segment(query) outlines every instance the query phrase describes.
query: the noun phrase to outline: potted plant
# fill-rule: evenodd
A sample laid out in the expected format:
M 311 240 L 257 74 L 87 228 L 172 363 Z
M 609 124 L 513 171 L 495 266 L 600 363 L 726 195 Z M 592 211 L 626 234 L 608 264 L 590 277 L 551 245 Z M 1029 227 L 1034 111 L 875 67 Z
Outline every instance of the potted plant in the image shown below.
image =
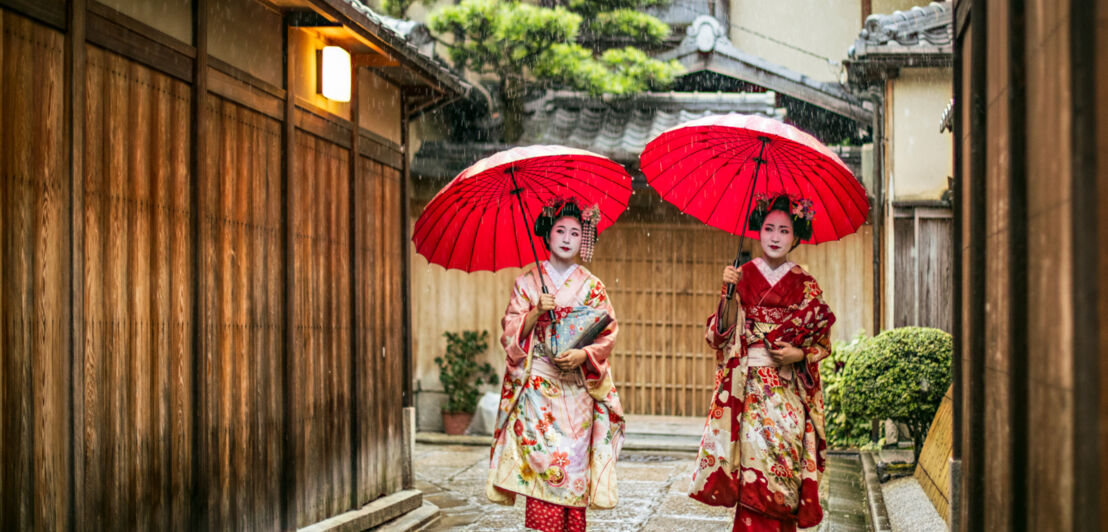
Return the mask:
M 477 363 L 477 357 L 486 352 L 488 348 L 488 331 L 463 331 L 459 333 L 444 332 L 447 342 L 445 355 L 434 358 L 440 370 L 439 377 L 448 398 L 441 411 L 446 434 L 463 434 L 475 413 L 479 392 L 478 387 L 483 382 L 496 385 L 496 376 L 490 363 Z

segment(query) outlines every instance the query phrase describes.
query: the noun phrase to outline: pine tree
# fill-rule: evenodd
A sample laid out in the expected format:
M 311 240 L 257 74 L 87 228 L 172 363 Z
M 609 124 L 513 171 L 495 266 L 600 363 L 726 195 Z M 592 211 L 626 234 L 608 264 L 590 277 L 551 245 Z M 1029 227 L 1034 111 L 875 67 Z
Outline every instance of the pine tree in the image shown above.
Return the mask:
M 533 84 L 548 87 L 564 87 L 587 92 L 593 95 L 629 95 L 670 84 L 683 69 L 676 61 L 664 62 L 650 58 L 642 48 L 661 44 L 671 32 L 668 25 L 654 17 L 636 10 L 661 5 L 669 0 L 544 0 L 542 6 L 506 0 L 464 0 L 458 4 L 441 8 L 431 15 L 428 26 L 446 46 L 454 65 L 481 74 L 491 74 L 498 80 L 495 94 L 504 113 L 504 141 L 513 142 L 522 135 L 523 106 L 528 87 Z

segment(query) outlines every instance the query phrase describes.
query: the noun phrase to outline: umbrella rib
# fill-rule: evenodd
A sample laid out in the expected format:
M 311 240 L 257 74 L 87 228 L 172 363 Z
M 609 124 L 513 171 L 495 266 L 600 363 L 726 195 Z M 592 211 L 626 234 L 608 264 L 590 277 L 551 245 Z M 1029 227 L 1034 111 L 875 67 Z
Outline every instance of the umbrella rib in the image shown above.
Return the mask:
M 661 164 L 664 158 L 671 155 L 682 158 L 686 158 L 703 151 L 714 152 L 732 150 L 736 151 L 745 149 L 754 143 L 753 139 L 738 137 L 733 133 L 723 134 L 708 132 L 702 132 L 697 135 L 686 135 L 692 139 L 681 144 L 677 144 L 679 137 L 673 139 L 673 143 L 686 148 L 693 146 L 692 151 L 680 151 L 665 144 L 655 148 L 651 151 L 665 151 L 650 163 L 641 165 L 642 169 L 652 165 Z M 719 143 L 725 144 L 726 148 L 719 149 Z M 658 172 L 659 176 L 666 172 L 664 168 Z
M 729 126 L 722 126 L 716 127 L 701 125 L 693 127 L 698 129 L 692 131 L 672 130 L 658 137 L 649 143 L 644 153 L 653 156 L 651 160 L 647 161 L 640 156 L 640 166 L 643 167 L 655 164 L 667 155 L 673 154 L 676 150 L 669 146 L 670 144 L 687 145 L 688 141 L 683 141 L 683 137 L 704 138 L 710 140 L 726 140 L 735 136 L 742 129 Z M 650 144 L 656 143 L 656 147 L 650 149 Z M 733 130 L 735 131 L 721 131 L 721 129 Z
M 728 151 L 738 151 L 738 147 L 732 148 L 725 148 L 705 161 L 706 162 L 715 159 L 722 159 L 724 155 L 729 155 Z M 700 195 L 708 183 L 712 179 L 708 178 L 703 180 L 700 185 L 694 193 L 689 195 L 690 200 Z M 737 176 L 741 174 L 742 169 L 749 161 L 753 153 L 751 153 L 738 165 L 739 167 L 738 172 L 730 178 L 732 183 Z M 706 221 L 715 211 L 725 194 L 722 193 L 717 195 L 717 199 L 716 203 L 710 211 L 708 217 L 704 221 Z M 691 171 L 681 178 L 681 182 L 688 177 L 693 172 Z M 683 211 L 687 208 L 688 203 L 680 209 Z M 727 163 L 732 161 L 735 159 L 727 159 Z M 667 195 L 672 191 L 674 187 L 671 187 Z M 712 177 L 715 177 L 714 171 Z
M 706 159 L 699 165 L 693 167 L 680 177 L 674 177 L 671 181 L 670 187 L 663 193 L 659 190 L 661 198 L 667 198 L 679 184 L 683 182 L 687 179 L 702 166 L 710 161 L 721 159 L 734 153 L 740 151 L 743 147 L 737 145 L 733 147 L 727 147 L 713 152 L 713 147 L 709 146 L 695 150 L 691 153 L 696 153 L 700 151 L 708 151 L 713 154 Z M 697 195 L 702 189 L 709 179 L 705 179 L 698 188 L 696 194 L 689 195 L 689 201 Z M 682 206 L 678 206 L 680 210 L 684 211 L 688 206 L 688 201 Z M 728 158 L 725 161 L 729 162 L 734 159 Z
M 812 170 L 812 168 L 800 162 L 789 152 L 785 150 L 781 150 L 778 154 L 782 162 L 782 166 L 787 166 L 793 170 L 789 173 L 790 177 L 798 173 L 803 173 L 803 169 Z M 814 193 L 818 196 L 820 203 L 830 210 L 831 206 L 824 199 L 819 187 L 811 183 L 810 177 L 808 180 Z M 834 233 L 838 232 L 830 213 L 826 213 L 828 216 L 828 222 L 831 226 Z M 813 221 L 813 234 L 809 241 L 815 241 L 815 225 Z M 798 193 L 801 188 L 798 181 L 793 176 L 793 182 L 797 185 Z
M 813 189 L 820 199 L 820 203 L 829 209 L 836 205 L 849 224 L 849 216 L 845 211 L 842 200 L 834 190 L 829 190 L 835 200 L 834 206 L 826 201 L 819 187 L 813 185 Z M 827 212 L 828 220 L 830 226 L 833 234 L 837 239 L 839 235 L 839 229 L 835 221 L 835 217 L 831 216 L 831 212 Z M 795 166 L 799 166 L 803 163 L 797 161 L 796 157 L 791 152 L 783 155 L 789 162 Z M 813 240 L 816 238 L 813 233 Z
M 434 244 L 429 255 L 427 255 L 429 260 L 433 260 L 437 254 L 438 250 L 441 245 L 446 239 L 442 238 L 442 234 L 440 234 L 440 238 L 437 239 Z M 445 227 L 442 232 L 445 233 Z M 447 260 L 447 266 L 449 263 Z M 436 220 L 436 225 L 438 222 Z
M 480 212 L 478 215 L 478 219 L 477 226 L 474 231 L 474 235 L 472 248 L 469 253 L 469 258 L 467 264 L 466 271 L 472 271 L 473 259 L 475 255 L 474 251 L 478 248 L 477 241 L 481 233 L 480 229 L 484 225 L 486 212 Z M 495 228 L 496 224 L 494 224 L 494 232 Z M 495 240 L 494 242 L 494 249 L 495 247 Z M 495 231 L 494 233 L 494 239 L 495 237 Z
M 583 179 L 577 180 L 573 181 L 590 187 L 606 197 L 614 197 L 607 191 L 588 180 Z M 545 174 L 553 174 L 563 176 L 569 178 L 574 174 L 553 171 L 544 166 L 536 166 L 533 170 L 544 170 L 541 176 L 545 177 Z M 615 185 L 620 186 L 625 186 L 625 185 L 606 176 L 597 172 L 590 172 L 591 175 L 595 175 L 602 178 Z M 569 170 L 565 165 L 551 165 L 548 167 L 563 170 Z M 531 171 L 531 168 L 526 169 Z
M 824 165 L 831 165 L 826 171 L 828 188 L 829 192 L 833 195 L 838 203 L 843 215 L 843 221 L 846 225 L 846 229 L 842 231 L 843 235 L 848 234 L 856 229 L 852 220 L 851 211 L 859 215 L 863 218 L 857 203 L 853 201 L 854 195 L 848 187 L 844 180 L 848 174 L 839 167 L 830 161 L 821 159 L 819 162 Z M 841 230 L 835 228 L 837 238 Z M 843 198 L 845 194 L 846 202 Z
M 571 177 L 571 174 L 566 174 L 558 172 L 549 171 L 542 174 L 534 173 L 524 173 L 524 175 L 530 178 L 533 183 L 537 184 L 541 183 L 544 188 L 553 195 L 555 195 L 554 190 L 547 186 L 544 181 L 552 181 L 546 177 L 551 174 L 566 177 Z M 620 205 L 626 208 L 626 202 L 619 199 L 605 192 L 594 185 L 588 184 L 593 188 L 601 195 L 605 198 L 609 198 Z M 587 201 L 594 201 L 587 197 L 580 197 L 580 199 Z M 596 199 L 595 203 L 599 204 L 602 198 Z M 553 180 L 556 184 L 561 184 L 558 180 Z M 576 183 L 579 181 L 573 181 Z

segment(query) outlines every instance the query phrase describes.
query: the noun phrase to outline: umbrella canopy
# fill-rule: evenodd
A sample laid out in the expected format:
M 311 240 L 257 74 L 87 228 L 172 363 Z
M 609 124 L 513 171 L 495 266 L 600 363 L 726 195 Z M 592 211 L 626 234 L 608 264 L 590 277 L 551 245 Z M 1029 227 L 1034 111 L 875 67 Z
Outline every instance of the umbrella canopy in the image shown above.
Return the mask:
M 865 190 L 838 156 L 811 135 L 776 120 L 759 116 L 730 114 L 706 116 L 667 130 L 650 142 L 640 156 L 641 168 L 649 183 L 666 201 L 707 224 L 734 234 L 758 238 L 758 232 L 745 229 L 752 196 L 756 194 L 798 196 L 812 200 L 815 213 L 810 243 L 834 241 L 854 232 L 867 218 L 869 206 Z
M 582 207 L 599 206 L 601 217 L 596 229 L 598 233 L 611 226 L 626 209 L 631 193 L 631 177 L 621 165 L 607 158 L 584 150 L 552 145 L 540 145 L 510 149 L 497 153 L 476 163 L 463 171 L 442 189 L 429 203 L 415 224 L 412 238 L 418 252 L 432 263 L 469 272 L 522 266 L 547 257 L 546 245 L 532 231 L 535 218 L 549 201 L 556 198 L 574 198 Z

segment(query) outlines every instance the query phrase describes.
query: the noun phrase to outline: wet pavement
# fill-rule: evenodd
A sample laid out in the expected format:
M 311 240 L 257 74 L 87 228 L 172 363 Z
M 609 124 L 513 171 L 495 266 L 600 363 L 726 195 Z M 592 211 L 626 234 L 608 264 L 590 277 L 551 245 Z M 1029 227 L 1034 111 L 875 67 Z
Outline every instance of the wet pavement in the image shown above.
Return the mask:
M 628 434 L 628 443 L 617 464 L 620 500 L 616 508 L 609 510 L 588 510 L 588 529 L 598 531 L 671 531 L 690 532 L 731 530 L 734 509 L 707 506 L 690 499 L 687 494 L 695 463 L 695 421 L 688 430 L 669 433 L 668 441 L 662 441 L 657 434 Z M 417 488 L 424 493 L 424 499 L 440 507 L 440 518 L 424 530 L 437 531 L 514 531 L 523 529 L 524 497 L 519 497 L 514 508 L 490 503 L 484 495 L 488 466 L 489 446 L 452 443 L 446 438 L 435 439 L 439 443 L 427 443 L 427 437 L 416 445 L 414 457 Z M 861 462 L 856 453 L 831 453 L 821 487 L 825 516 L 824 522 L 815 530 L 826 531 L 860 532 L 868 530 Z

